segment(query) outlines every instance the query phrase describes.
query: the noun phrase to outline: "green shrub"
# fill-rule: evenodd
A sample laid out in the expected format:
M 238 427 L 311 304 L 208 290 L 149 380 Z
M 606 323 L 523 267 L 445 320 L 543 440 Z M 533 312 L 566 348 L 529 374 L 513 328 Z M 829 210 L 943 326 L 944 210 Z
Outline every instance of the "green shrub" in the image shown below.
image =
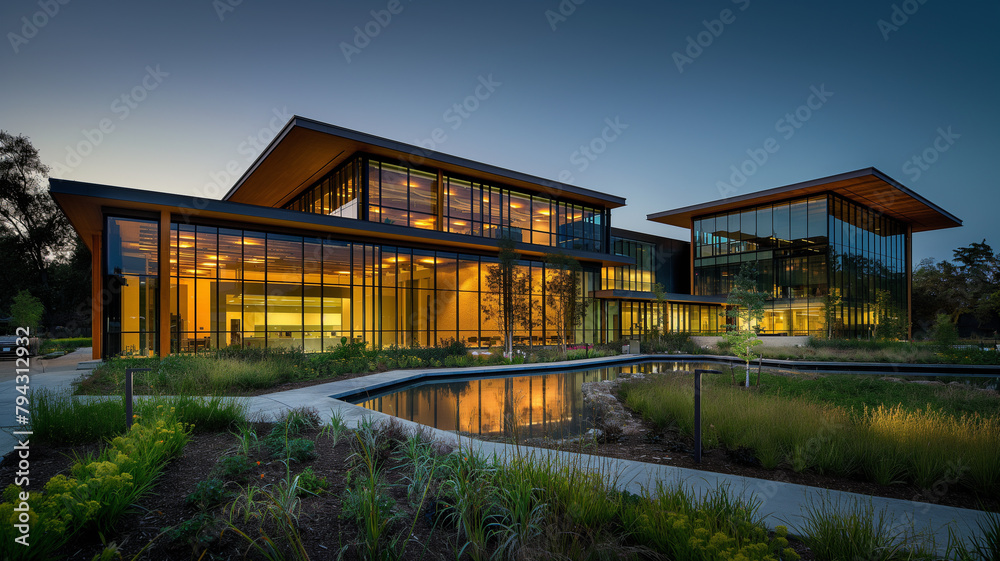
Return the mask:
M 319 476 L 314 472 L 311 466 L 303 470 L 299 475 L 298 487 L 300 494 L 309 493 L 317 494 L 325 490 L 329 487 L 329 483 L 325 477 Z
M 211 513 L 202 511 L 196 514 L 191 518 L 175 526 L 161 529 L 168 541 L 176 543 L 183 543 L 192 547 L 194 556 L 217 541 L 223 523 Z
M 167 411 L 158 416 L 138 420 L 127 434 L 115 438 L 99 453 L 76 458 L 69 475 L 55 475 L 44 486 L 44 493 L 28 492 L 29 517 L 32 528 L 31 548 L 24 548 L 14 542 L 14 529 L 11 524 L 0 524 L 0 558 L 51 559 L 61 546 L 71 541 L 77 533 L 86 529 L 107 533 L 131 506 L 147 493 L 167 462 L 182 450 L 188 439 L 188 429 Z M 12 521 L 15 502 L 23 490 L 12 484 L 4 491 L 4 501 L 0 506 L 0 520 Z
M 92 347 L 92 338 L 86 337 L 79 337 L 77 338 L 47 339 L 41 345 L 40 350 L 40 354 L 47 354 L 59 351 L 70 353 L 80 348 Z
M 285 449 L 276 452 L 274 456 L 286 457 L 291 460 L 297 462 L 303 462 L 311 460 L 317 457 L 315 450 L 315 443 L 311 440 L 307 439 L 297 438 L 288 440 Z
M 185 498 L 185 503 L 203 510 L 208 510 L 224 502 L 231 494 L 225 487 L 225 481 L 215 478 L 199 481 L 196 485 L 194 491 Z
M 256 464 L 245 455 L 231 455 L 220 458 L 215 467 L 214 472 L 218 477 L 229 480 L 243 480 L 246 476 Z

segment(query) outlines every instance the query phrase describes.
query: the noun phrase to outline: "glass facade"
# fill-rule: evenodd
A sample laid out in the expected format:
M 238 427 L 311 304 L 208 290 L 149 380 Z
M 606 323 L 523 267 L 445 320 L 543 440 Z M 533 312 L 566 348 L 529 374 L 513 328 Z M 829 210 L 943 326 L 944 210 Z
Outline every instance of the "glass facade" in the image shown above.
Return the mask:
M 343 337 L 376 345 L 438 345 L 450 339 L 462 340 L 471 346 L 490 346 L 501 342 L 497 327 L 484 319 L 482 308 L 486 271 L 497 259 L 484 256 L 216 227 L 172 223 L 170 234 L 172 270 L 170 290 L 171 346 L 174 353 L 238 345 L 246 347 L 280 346 L 302 348 L 312 353 L 340 344 Z M 557 334 L 549 311 L 544 305 L 546 270 L 542 262 L 523 261 L 520 265 L 531 278 L 531 299 L 535 301 L 537 328 L 515 334 L 517 344 L 555 344 Z M 571 336 L 574 342 L 594 342 L 597 321 L 591 314 Z M 599 274 L 593 270 L 584 271 L 582 292 L 592 291 Z
M 608 290 L 621 290 L 651 292 L 656 281 L 655 274 L 656 248 L 655 244 L 634 240 L 612 237 L 612 253 L 633 258 L 637 262 L 633 265 L 603 268 L 603 289 Z
M 107 355 L 121 355 L 149 356 L 157 353 L 157 325 L 158 291 L 157 276 L 159 272 L 158 253 L 158 243 L 159 229 L 157 221 L 108 216 L 105 220 L 105 236 L 106 244 L 104 282 L 106 297 L 103 304 L 104 318 L 104 338 L 103 347 Z
M 421 229 L 434 230 L 487 238 L 509 237 L 520 242 L 560 248 L 600 252 L 605 251 L 609 211 L 604 209 L 555 199 L 542 195 L 524 193 L 511 189 L 428 169 L 422 169 L 359 155 L 307 189 L 283 208 L 294 210 L 354 218 Z M 367 174 L 366 194 L 358 186 L 366 184 L 362 172 Z M 366 195 L 367 207 L 362 206 Z
M 358 219 L 360 207 L 359 200 L 361 192 L 361 167 L 357 159 L 347 162 L 307 189 L 283 207 L 288 209 L 354 219 Z
M 770 296 L 769 307 L 759 326 L 763 334 L 832 336 L 868 337 L 875 325 L 871 308 L 876 290 L 886 289 L 902 310 L 906 310 L 905 227 L 897 221 L 837 196 L 823 195 L 695 218 L 693 228 L 695 265 L 693 294 L 714 297 L 727 294 L 743 262 L 757 262 L 758 288 Z

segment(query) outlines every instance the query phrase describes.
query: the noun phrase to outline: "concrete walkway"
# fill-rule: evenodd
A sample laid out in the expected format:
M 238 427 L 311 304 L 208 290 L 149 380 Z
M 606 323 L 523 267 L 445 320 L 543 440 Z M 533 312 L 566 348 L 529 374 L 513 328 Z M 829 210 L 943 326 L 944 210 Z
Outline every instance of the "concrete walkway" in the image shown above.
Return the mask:
M 396 419 L 403 425 L 426 431 L 442 442 L 507 461 L 518 455 L 574 464 L 597 470 L 617 488 L 635 493 L 655 488 L 657 481 L 672 485 L 680 483 L 693 492 L 702 494 L 722 486 L 760 503 L 759 511 L 770 528 L 785 524 L 793 535 L 799 535 L 807 505 L 824 501 L 844 505 L 870 500 L 875 508 L 885 511 L 887 518 L 898 531 L 922 532 L 933 537 L 939 548 L 947 544 L 949 525 L 964 540 L 977 531 L 979 521 L 985 522 L 987 516 L 980 511 L 950 507 L 921 502 L 881 498 L 816 488 L 795 484 L 560 451 L 482 441 L 427 427 L 406 420 Z M 610 357 L 572 361 L 558 365 L 546 364 L 439 369 L 399 370 L 241 399 L 247 404 L 247 414 L 267 421 L 292 408 L 313 407 L 325 418 L 335 413 L 343 417 L 350 428 L 355 428 L 363 419 L 387 420 L 392 417 L 335 399 L 367 391 L 372 392 L 399 384 L 452 377 L 484 376 L 535 372 L 548 369 L 569 370 L 581 368 L 601 368 L 648 357 L 634 355 L 630 357 Z M 67 389 L 81 375 L 72 361 L 90 359 L 88 349 L 85 355 L 80 351 L 58 363 L 39 361 L 39 371 L 31 374 L 31 388 Z M 0 425 L 13 426 L 14 400 L 17 394 L 13 381 L 4 379 L 0 384 L 0 403 L 10 407 L 0 418 Z M 8 440 L 0 442 L 0 454 L 7 454 L 16 442 L 4 433 Z M 670 361 L 661 355 L 660 360 Z

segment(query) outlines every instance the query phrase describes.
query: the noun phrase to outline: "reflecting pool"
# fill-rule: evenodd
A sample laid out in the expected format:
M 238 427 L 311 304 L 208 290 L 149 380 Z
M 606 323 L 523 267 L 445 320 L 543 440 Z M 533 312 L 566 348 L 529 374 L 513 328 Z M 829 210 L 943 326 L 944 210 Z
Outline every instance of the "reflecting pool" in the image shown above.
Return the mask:
M 615 379 L 621 373 L 649 373 L 679 371 L 692 371 L 696 368 L 715 368 L 719 365 L 698 362 L 648 362 L 637 364 L 564 372 L 455 379 L 439 382 L 425 382 L 380 395 L 370 395 L 351 402 L 369 409 L 440 429 L 488 437 L 522 440 L 541 437 L 569 438 L 583 434 L 593 427 L 594 412 L 592 407 L 584 405 L 582 387 L 584 383 Z

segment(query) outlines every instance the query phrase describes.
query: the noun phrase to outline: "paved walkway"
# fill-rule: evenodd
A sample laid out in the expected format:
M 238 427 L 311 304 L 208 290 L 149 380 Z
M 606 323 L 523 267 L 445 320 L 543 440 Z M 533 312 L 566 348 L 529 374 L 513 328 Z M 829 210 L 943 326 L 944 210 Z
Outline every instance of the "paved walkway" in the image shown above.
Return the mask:
M 985 514 L 978 511 L 903 500 L 881 498 L 809 487 L 801 485 L 625 460 L 475 440 L 444 431 L 422 427 L 443 442 L 507 460 L 518 454 L 577 464 L 598 470 L 618 488 L 635 493 L 655 487 L 656 482 L 681 483 L 693 492 L 704 493 L 723 485 L 761 503 L 760 512 L 768 526 L 786 525 L 794 536 L 799 533 L 806 505 L 824 500 L 839 504 L 870 500 L 877 509 L 883 509 L 896 528 L 932 534 L 940 548 L 947 544 L 949 524 L 965 540 L 976 530 L 978 521 L 985 521 Z M 248 414 L 271 418 L 294 407 L 315 407 L 323 417 L 335 412 L 342 415 L 352 429 L 364 418 L 389 419 L 389 416 L 350 404 L 335 398 L 428 378 L 455 377 L 537 371 L 553 367 L 543 364 L 444 369 L 399 370 L 247 398 Z M 88 349 L 85 356 L 79 350 L 76 357 L 67 356 L 59 363 L 40 361 L 37 372 L 32 372 L 32 388 L 68 389 L 71 382 L 80 376 L 72 361 L 90 359 Z M 11 407 L 0 419 L 0 424 L 11 425 L 16 392 L 11 379 L 0 383 L 0 407 Z M 630 360 L 619 357 L 607 357 L 602 359 L 584 359 L 561 364 L 558 368 L 564 370 L 587 367 L 598 368 Z M 15 441 L 0 442 L 0 455 L 11 450 Z M 396 419 L 408 427 L 417 428 L 421 426 L 406 420 Z

